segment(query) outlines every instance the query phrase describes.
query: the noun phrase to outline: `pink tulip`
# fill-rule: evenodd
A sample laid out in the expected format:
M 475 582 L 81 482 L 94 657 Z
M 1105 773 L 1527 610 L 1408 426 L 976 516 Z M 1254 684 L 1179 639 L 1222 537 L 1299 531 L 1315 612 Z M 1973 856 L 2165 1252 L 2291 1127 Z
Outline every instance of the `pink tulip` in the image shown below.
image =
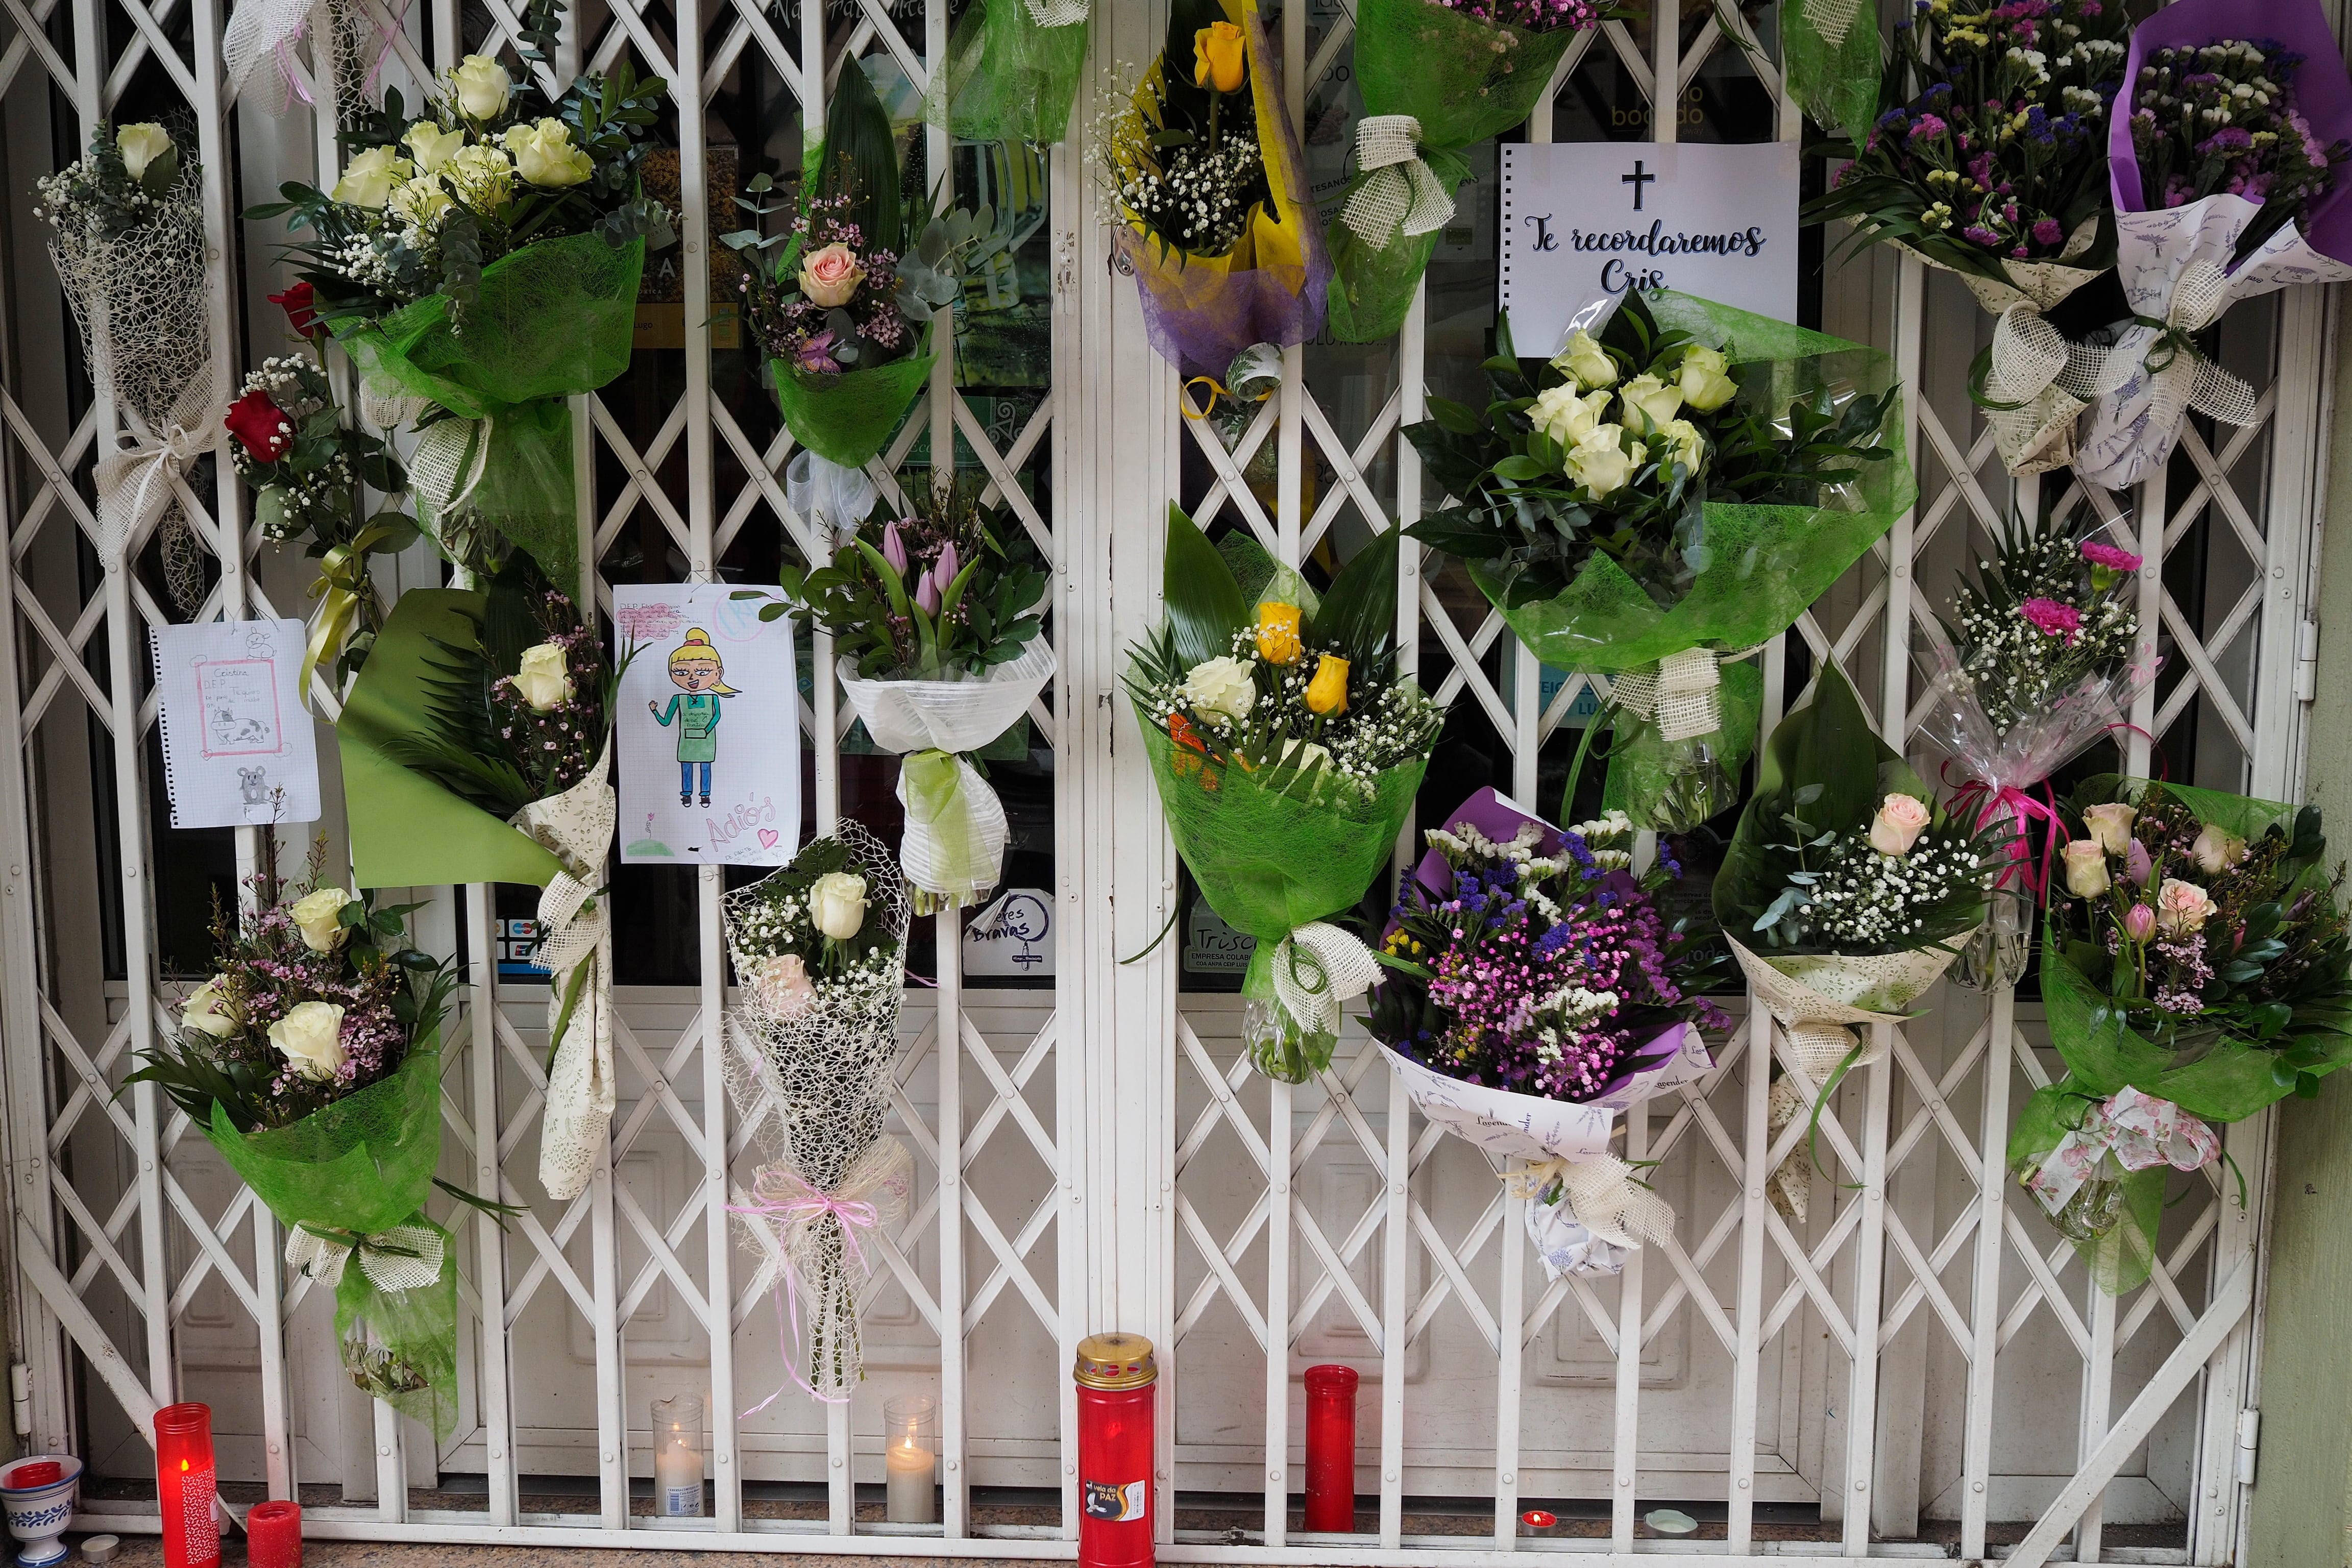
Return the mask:
M 2154 874 L 2153 862 L 2148 851 L 2139 840 L 2134 838 L 2129 844 L 2126 853 L 2126 877 L 2135 886 L 2145 886 Z
M 2146 942 L 2155 931 L 2157 921 L 2155 911 L 2147 904 L 2140 903 L 2132 906 L 2124 916 L 2124 925 L 2126 932 L 2135 942 Z
M 881 554 L 889 566 L 903 578 L 908 571 L 908 562 L 898 521 L 894 521 L 887 524 L 883 533 Z
M 959 562 L 955 544 L 950 541 L 943 545 L 934 569 L 934 575 L 942 593 L 952 584 L 959 572 Z
M 927 615 L 936 615 L 940 606 L 941 595 L 933 574 L 927 573 L 919 576 L 914 596 L 916 605 Z

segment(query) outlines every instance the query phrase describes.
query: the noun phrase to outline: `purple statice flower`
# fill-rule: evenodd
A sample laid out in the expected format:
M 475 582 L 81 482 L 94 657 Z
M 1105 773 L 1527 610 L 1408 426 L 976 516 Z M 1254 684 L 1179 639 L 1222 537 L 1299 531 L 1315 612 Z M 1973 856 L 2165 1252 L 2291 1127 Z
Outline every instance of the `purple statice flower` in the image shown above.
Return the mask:
M 1912 126 L 1908 133 L 1910 140 L 1916 141 L 1945 135 L 1948 128 L 1947 122 L 1940 117 L 1931 112 L 1923 114 Z
M 2046 247 L 2059 245 L 2063 236 L 2061 226 L 2055 218 L 2045 216 L 2037 219 L 2032 226 L 2032 233 L 2034 242 Z

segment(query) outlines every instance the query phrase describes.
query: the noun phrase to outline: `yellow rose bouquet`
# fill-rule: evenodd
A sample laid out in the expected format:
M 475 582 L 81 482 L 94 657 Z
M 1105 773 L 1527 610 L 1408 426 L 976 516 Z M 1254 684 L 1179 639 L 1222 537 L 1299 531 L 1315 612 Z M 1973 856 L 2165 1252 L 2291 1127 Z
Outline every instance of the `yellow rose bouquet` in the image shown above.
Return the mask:
M 1545 664 L 1614 673 L 1615 740 L 1606 805 L 1625 809 L 1640 827 L 1682 832 L 1727 810 L 1754 733 L 1761 676 L 1739 658 L 1785 629 L 1884 532 L 1914 495 L 1891 360 L 1876 351 L 1685 295 L 1628 296 L 1597 333 L 1579 330 L 1549 362 L 1520 360 L 1503 321 L 1487 369 L 1494 399 L 1481 410 L 1433 397 L 1430 420 L 1407 429 L 1437 489 L 1460 499 L 1408 529 L 1413 538 L 1463 558 L 1472 578 Z
M 412 119 L 396 88 L 341 137 L 348 153 L 341 175 L 327 191 L 289 183 L 280 201 L 247 210 L 248 220 L 286 216 L 313 312 L 352 356 L 389 424 L 414 423 L 424 434 L 408 467 L 425 529 L 455 562 L 478 567 L 494 531 L 531 552 L 557 582 L 577 576 L 569 396 L 597 390 L 627 368 L 645 250 L 673 242 L 669 214 L 641 193 L 639 174 L 667 83 L 637 78 L 625 59 L 608 76 L 583 76 L 559 96 L 512 79 L 496 58 L 470 55 L 440 76 L 432 98 Z M 554 42 L 562 0 L 533 0 L 525 23 L 526 58 L 543 59 Z

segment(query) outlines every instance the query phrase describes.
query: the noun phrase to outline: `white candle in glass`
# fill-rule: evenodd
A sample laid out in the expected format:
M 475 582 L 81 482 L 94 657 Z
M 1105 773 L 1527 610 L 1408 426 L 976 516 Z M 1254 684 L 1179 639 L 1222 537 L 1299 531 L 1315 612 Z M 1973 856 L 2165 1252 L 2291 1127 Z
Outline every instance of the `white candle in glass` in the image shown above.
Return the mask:
M 704 1511 L 704 1459 L 697 1445 L 700 1436 L 701 1411 L 699 1400 L 688 1394 L 655 1402 L 656 1428 L 655 1464 L 656 1513 L 666 1517 L 701 1517 Z
M 915 1429 L 909 1427 L 895 1435 L 886 1452 L 887 1481 L 886 1521 L 894 1523 L 936 1523 L 935 1458 L 929 1447 L 922 1445 Z

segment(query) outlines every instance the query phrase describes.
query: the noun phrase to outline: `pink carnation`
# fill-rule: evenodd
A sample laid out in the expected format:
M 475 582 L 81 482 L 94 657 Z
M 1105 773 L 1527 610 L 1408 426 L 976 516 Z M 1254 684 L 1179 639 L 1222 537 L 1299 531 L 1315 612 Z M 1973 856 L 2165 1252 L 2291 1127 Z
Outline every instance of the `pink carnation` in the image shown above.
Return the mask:
M 2079 549 L 2084 559 L 2093 565 L 2126 574 L 2137 571 L 2144 562 L 2142 557 L 2113 545 L 2094 542 L 2084 542 Z
M 2051 599 L 2036 597 L 2025 600 L 2020 606 L 2020 614 L 2044 634 L 2061 637 L 2070 644 L 2079 633 L 2082 615 L 2075 607 Z

